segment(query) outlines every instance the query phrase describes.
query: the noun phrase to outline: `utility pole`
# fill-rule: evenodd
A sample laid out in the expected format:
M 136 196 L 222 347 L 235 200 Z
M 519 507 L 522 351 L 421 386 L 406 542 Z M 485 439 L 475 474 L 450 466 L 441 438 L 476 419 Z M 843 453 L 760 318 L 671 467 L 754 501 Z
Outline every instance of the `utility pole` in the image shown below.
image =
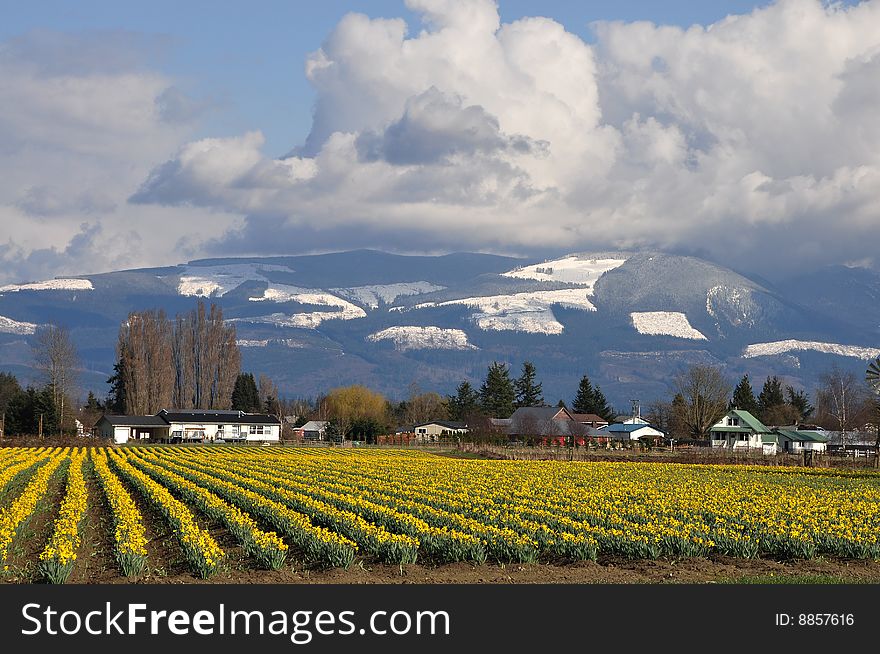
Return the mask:
M 41 413 L 39 417 L 38 433 L 38 437 L 42 439 L 43 431 L 43 414 Z

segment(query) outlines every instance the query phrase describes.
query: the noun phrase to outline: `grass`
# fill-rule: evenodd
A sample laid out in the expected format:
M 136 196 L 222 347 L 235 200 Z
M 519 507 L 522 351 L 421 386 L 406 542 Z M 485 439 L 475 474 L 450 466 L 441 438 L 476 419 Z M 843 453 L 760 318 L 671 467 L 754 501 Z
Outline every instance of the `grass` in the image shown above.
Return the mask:
M 773 584 L 796 585 L 827 585 L 850 584 L 873 584 L 878 582 L 875 581 L 836 575 L 810 574 L 776 575 L 770 574 L 752 575 L 730 578 L 722 578 L 716 583 L 725 584 Z

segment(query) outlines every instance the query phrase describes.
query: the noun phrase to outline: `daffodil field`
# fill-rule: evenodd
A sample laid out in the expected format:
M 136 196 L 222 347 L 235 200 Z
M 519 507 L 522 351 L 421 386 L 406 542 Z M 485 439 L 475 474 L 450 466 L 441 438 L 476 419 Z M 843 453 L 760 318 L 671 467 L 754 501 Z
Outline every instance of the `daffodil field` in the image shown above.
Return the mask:
M 52 583 L 64 583 L 87 551 L 81 535 L 90 515 L 105 515 L 118 575 L 132 577 L 163 562 L 150 560 L 146 525 L 158 522 L 171 534 L 192 574 L 203 579 L 228 566 L 227 553 L 211 532 L 222 525 L 255 568 L 274 569 L 296 562 L 311 566 L 347 568 L 358 559 L 394 564 L 423 563 L 550 562 L 561 564 L 612 555 L 642 559 L 715 555 L 799 559 L 826 557 L 880 559 L 880 473 L 798 468 L 613 462 L 499 461 L 453 459 L 415 451 L 221 446 L 193 447 L 153 447 L 119 448 L 0 448 L 0 563 L 6 571 L 15 563 L 17 539 L 24 539 L 30 519 L 41 511 L 52 520 L 38 560 L 41 577 Z

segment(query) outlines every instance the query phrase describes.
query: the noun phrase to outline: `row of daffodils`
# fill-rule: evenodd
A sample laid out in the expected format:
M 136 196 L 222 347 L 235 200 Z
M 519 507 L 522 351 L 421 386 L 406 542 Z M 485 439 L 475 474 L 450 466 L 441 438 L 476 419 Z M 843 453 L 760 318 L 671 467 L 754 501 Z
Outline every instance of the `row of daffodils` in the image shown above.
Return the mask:
M 293 559 L 327 567 L 349 567 L 358 557 L 390 563 L 575 561 L 610 554 L 642 558 L 720 555 L 739 556 L 880 558 L 880 473 L 767 467 L 459 460 L 410 451 L 309 448 L 186 447 L 112 448 L 0 448 L 0 562 L 6 571 L 17 559 L 26 559 L 22 545 L 30 518 L 41 511 L 51 518 L 38 563 L 43 577 L 54 584 L 66 582 L 83 554 L 82 532 L 88 521 L 110 513 L 117 564 L 122 575 L 137 576 L 148 566 L 168 563 L 150 559 L 145 522 L 161 521 L 173 533 L 190 569 L 203 578 L 222 568 L 227 555 L 207 530 L 224 527 L 256 566 L 275 570 Z

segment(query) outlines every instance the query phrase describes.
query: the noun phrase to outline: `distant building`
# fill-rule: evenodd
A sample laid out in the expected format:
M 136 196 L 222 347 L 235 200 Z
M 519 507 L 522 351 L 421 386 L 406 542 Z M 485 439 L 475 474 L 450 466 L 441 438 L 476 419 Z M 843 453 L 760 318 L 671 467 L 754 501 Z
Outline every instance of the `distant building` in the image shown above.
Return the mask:
M 710 429 L 710 446 L 737 449 L 757 450 L 769 455 L 780 453 L 799 453 L 807 451 L 820 452 L 828 451 L 829 434 L 815 427 L 807 428 L 794 426 L 770 428 L 766 426 L 748 411 L 735 409 L 730 411 Z
M 416 441 L 422 443 L 439 441 L 441 436 L 460 434 L 464 434 L 468 432 L 468 428 L 465 423 L 442 421 L 432 421 L 434 422 L 423 423 L 415 425 L 411 428 L 411 432 L 415 434 Z
M 94 430 L 96 434 L 120 444 L 135 440 L 182 443 L 226 441 L 231 442 L 278 442 L 280 438 L 281 423 L 275 415 L 253 414 L 238 411 L 206 410 L 163 410 L 153 416 L 122 416 L 104 415 L 96 424 Z
M 710 436 L 709 443 L 711 447 L 733 449 L 761 450 L 766 454 L 776 454 L 777 439 L 770 429 L 748 411 L 737 409 L 731 410 L 710 429 Z
M 168 441 L 169 424 L 159 416 L 140 416 L 108 415 L 104 414 L 95 424 L 94 433 L 103 438 L 111 440 L 118 444 L 126 443 L 132 440 L 146 440 L 160 442 Z
M 652 427 L 648 423 L 643 422 L 623 423 L 615 423 L 601 429 L 600 432 L 616 441 L 638 441 L 643 439 L 647 440 L 665 437 L 664 433 Z
M 302 426 L 303 435 L 303 439 L 307 441 L 322 441 L 327 440 L 326 432 L 329 421 L 319 421 L 313 420 L 306 423 Z
M 581 424 L 598 429 L 606 426 L 610 423 L 597 414 L 587 413 L 576 413 L 570 412 L 572 419 Z

